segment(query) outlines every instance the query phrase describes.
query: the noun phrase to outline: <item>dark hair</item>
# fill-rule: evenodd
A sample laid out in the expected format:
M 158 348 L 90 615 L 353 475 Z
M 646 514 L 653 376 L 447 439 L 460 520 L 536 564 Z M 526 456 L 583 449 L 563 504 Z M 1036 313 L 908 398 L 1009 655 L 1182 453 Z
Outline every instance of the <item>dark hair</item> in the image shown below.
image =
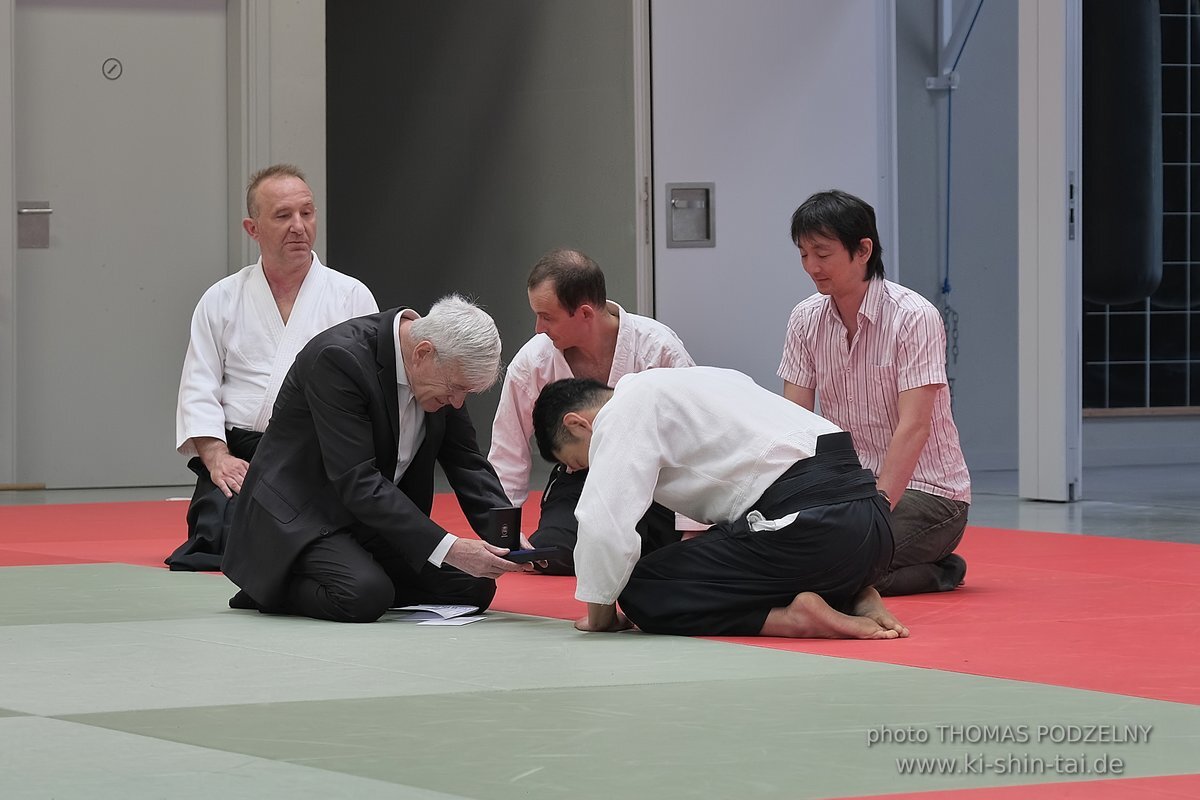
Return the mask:
M 584 378 L 569 378 L 551 382 L 544 387 L 534 405 L 532 415 L 535 437 L 540 454 L 546 461 L 557 462 L 556 451 L 569 440 L 570 435 L 563 424 L 563 419 L 566 414 L 596 407 L 602 404 L 610 388 L 596 380 Z
M 869 238 L 872 244 L 872 253 L 866 265 L 865 281 L 884 277 L 883 250 L 879 237 L 874 209 L 867 203 L 859 198 L 839 190 L 830 190 L 811 195 L 793 214 L 791 222 L 791 239 L 799 247 L 801 238 L 817 235 L 838 239 L 852 256 L 858 252 L 863 238 Z
M 597 308 L 603 308 L 607 301 L 605 277 L 597 263 L 581 251 L 563 248 L 550 251 L 542 256 L 532 269 L 527 280 L 527 289 L 531 290 L 547 281 L 552 281 L 558 301 L 571 316 L 583 304 L 587 303 Z

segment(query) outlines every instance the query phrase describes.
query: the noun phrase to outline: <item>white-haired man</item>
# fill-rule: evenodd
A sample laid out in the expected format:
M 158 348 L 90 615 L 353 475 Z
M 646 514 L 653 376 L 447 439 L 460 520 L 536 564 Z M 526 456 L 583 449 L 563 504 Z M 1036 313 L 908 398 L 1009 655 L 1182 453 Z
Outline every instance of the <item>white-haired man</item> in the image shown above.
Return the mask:
M 505 572 L 532 568 L 503 560 L 506 549 L 450 534 L 429 518 L 434 491 L 434 463 L 440 463 L 472 527 L 483 536 L 489 508 L 508 505 L 496 473 L 478 449 L 474 427 L 463 405 L 466 395 L 488 389 L 498 378 L 502 342 L 491 317 L 456 294 L 435 302 L 425 317 L 406 307 L 346 321 L 316 336 L 299 354 L 280 391 L 271 424 L 261 440 L 236 509 L 221 568 L 241 589 L 229 605 L 348 622 L 374 622 L 391 606 L 418 603 L 467 604 L 486 608 L 495 593 L 494 579 Z

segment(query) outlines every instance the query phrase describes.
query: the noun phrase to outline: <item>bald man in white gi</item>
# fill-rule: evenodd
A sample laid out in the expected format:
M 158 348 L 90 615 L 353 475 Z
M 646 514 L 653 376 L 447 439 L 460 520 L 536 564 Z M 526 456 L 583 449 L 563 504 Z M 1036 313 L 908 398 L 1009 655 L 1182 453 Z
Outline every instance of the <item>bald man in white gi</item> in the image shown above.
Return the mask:
M 183 367 L 177 405 L 177 447 L 199 479 L 187 514 L 188 540 L 165 560 L 172 570 L 218 570 L 236 498 L 262 432 L 266 430 L 279 389 L 298 352 L 316 334 L 347 319 L 379 311 L 371 291 L 358 280 L 324 266 L 313 250 L 318 219 L 312 193 L 302 172 L 291 164 L 277 164 L 258 171 L 249 181 L 244 229 L 260 246 L 261 259 L 211 286 L 200 299 L 192 318 L 190 340 Z
M 611 386 L 627 374 L 658 368 L 695 366 L 679 337 L 669 327 L 649 317 L 629 313 L 607 297 L 605 276 L 594 260 L 579 250 L 557 249 L 547 253 L 533 266 L 527 280 L 528 301 L 536 319 L 536 333 L 513 358 L 507 369 L 493 425 L 489 457 L 512 504 L 521 507 L 528 497 L 533 462 L 531 445 L 533 405 L 544 385 L 561 378 L 590 378 Z M 586 470 L 571 471 L 559 465 L 553 469 L 541 500 L 539 525 L 529 538 L 534 547 L 558 546 L 568 553 L 576 546 L 575 506 L 586 479 Z M 638 525 L 648 550 L 679 538 L 676 530 L 699 527 L 656 504 Z M 551 574 L 572 574 L 569 555 L 540 570 Z

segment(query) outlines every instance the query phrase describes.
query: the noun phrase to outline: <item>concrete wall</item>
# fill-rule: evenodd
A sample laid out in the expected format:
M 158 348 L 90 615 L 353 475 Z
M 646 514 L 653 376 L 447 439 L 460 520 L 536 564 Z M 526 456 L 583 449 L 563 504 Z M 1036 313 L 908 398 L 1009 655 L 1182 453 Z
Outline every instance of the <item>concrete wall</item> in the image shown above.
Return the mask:
M 16 275 L 14 268 L 16 256 L 15 137 L 14 121 L 11 111 L 15 103 L 13 49 L 6 47 L 0 50 L 0 485 L 16 481 L 17 418 L 16 411 L 17 388 L 15 384 L 16 369 L 15 312 Z M 13 41 L 13 27 L 14 0 L 0 0 L 0 43 Z
M 578 247 L 591 254 L 606 272 L 609 297 L 631 310 L 636 309 L 636 179 L 634 165 L 632 4 L 626 0 L 507 0 L 485 3 L 468 0 L 428 0 L 424 2 L 328 3 L 329 256 L 331 265 L 359 276 L 373 289 L 382 308 L 406 304 L 421 310 L 451 290 L 475 296 L 496 318 L 508 361 L 534 332 L 525 287 L 527 272 L 542 253 L 557 246 Z M 467 400 L 485 450 L 499 390 Z

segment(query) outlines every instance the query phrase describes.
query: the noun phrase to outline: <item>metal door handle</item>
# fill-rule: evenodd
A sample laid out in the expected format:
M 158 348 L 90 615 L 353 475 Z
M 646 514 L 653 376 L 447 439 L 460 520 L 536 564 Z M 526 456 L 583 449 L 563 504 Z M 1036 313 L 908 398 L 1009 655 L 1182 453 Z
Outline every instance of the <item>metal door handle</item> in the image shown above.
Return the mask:
M 18 248 L 27 249 L 45 249 L 49 247 L 50 235 L 49 231 L 52 211 L 49 201 L 22 199 L 18 198 L 16 203 L 17 209 L 16 225 L 17 229 Z

